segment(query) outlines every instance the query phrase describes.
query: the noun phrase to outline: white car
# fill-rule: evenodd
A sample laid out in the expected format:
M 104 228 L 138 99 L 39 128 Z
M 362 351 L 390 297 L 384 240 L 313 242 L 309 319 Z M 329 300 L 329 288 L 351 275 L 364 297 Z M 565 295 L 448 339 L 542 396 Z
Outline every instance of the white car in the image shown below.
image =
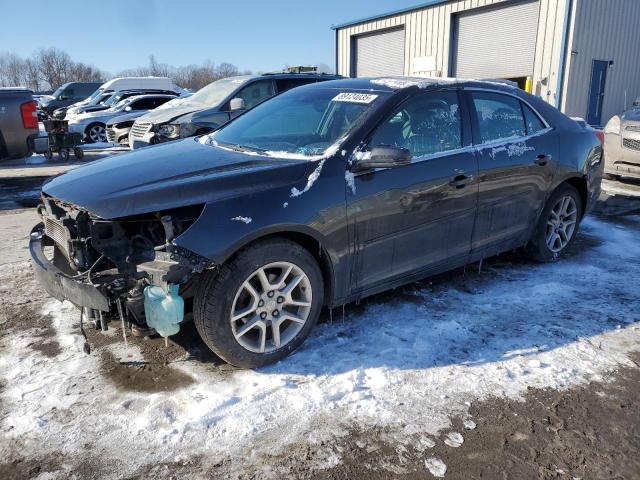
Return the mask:
M 98 143 L 107 141 L 107 136 L 106 125 L 108 121 L 118 116 L 128 113 L 139 112 L 141 115 L 177 97 L 175 95 L 165 94 L 144 94 L 142 95 L 130 96 L 106 110 L 84 113 L 76 116 L 71 119 L 68 124 L 70 132 L 81 133 L 86 143 Z

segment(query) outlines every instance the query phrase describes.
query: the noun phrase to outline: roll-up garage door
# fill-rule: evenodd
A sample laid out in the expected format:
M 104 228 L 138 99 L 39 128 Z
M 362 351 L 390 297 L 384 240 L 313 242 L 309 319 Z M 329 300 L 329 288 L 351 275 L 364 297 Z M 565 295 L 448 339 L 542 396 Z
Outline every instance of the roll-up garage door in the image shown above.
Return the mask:
M 504 7 L 462 13 L 457 15 L 455 65 L 455 76 L 463 78 L 510 78 L 531 76 L 533 73 L 539 10 L 539 1 L 520 2 Z
M 355 53 L 355 70 L 352 74 L 357 77 L 384 76 L 385 75 L 404 75 L 404 49 L 405 37 L 404 28 L 399 29 L 389 30 L 355 37 L 354 43 Z

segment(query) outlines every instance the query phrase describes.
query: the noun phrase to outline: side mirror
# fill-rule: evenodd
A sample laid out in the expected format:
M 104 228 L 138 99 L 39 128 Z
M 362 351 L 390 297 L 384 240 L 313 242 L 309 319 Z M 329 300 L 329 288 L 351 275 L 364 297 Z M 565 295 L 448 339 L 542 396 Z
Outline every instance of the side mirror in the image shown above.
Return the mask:
M 392 146 L 374 146 L 370 152 L 365 152 L 361 158 L 356 160 L 352 166 L 352 171 L 355 172 L 378 168 L 392 168 L 407 165 L 411 163 L 411 154 L 408 149 Z
M 132 110 L 131 106 L 126 106 L 124 110 L 128 112 L 132 111 Z
M 243 110 L 246 108 L 244 99 L 237 97 L 230 100 L 230 111 L 234 111 Z

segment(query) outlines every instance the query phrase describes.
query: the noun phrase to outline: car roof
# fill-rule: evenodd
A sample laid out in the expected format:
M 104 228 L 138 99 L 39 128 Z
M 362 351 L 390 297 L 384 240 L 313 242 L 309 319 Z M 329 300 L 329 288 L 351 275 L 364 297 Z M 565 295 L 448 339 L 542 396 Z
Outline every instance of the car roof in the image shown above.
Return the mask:
M 425 88 L 454 85 L 475 87 L 480 88 L 490 88 L 496 90 L 502 90 L 506 92 L 521 91 L 521 90 L 509 83 L 498 80 L 481 80 L 454 78 L 432 77 L 416 77 L 394 76 L 380 77 L 342 78 L 316 84 L 308 85 L 302 88 L 339 88 L 361 90 L 372 90 L 388 92 L 394 92 L 411 88 Z
M 166 94 L 162 93 L 148 93 L 146 94 L 136 95 L 129 97 L 124 100 L 130 101 L 142 99 L 147 98 L 169 98 L 173 99 L 178 97 L 175 95 Z

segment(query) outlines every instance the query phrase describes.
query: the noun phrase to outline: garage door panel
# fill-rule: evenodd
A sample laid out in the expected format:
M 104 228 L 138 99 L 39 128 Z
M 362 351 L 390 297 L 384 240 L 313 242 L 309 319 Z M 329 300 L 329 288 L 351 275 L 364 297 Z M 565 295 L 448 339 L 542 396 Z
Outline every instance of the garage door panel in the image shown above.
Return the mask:
M 355 77 L 363 77 L 393 75 L 404 75 L 404 53 L 405 35 L 404 28 L 358 36 L 354 38 L 355 56 Z
M 456 37 L 455 76 L 465 78 L 509 78 L 529 76 L 533 74 L 539 10 L 539 1 L 519 3 L 503 7 L 457 14 Z

